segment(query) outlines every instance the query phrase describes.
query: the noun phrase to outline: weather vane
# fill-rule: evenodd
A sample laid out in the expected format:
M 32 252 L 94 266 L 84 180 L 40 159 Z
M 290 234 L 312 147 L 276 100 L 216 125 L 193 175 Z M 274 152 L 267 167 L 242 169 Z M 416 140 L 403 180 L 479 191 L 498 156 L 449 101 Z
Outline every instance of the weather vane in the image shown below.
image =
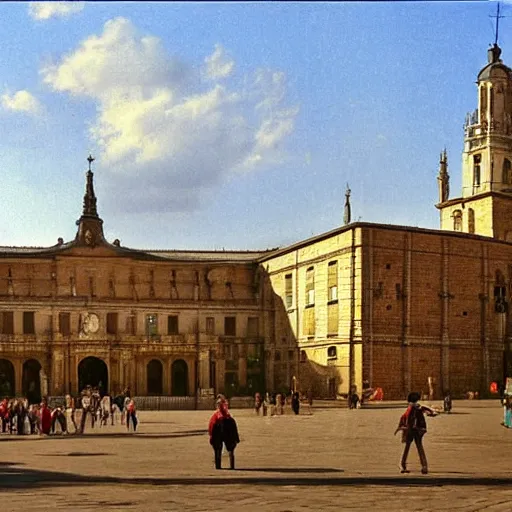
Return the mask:
M 88 163 L 89 161 L 89 171 L 91 171 L 91 166 L 92 162 L 96 159 L 94 158 L 93 158 L 91 154 L 90 154 L 88 158 L 87 159 Z

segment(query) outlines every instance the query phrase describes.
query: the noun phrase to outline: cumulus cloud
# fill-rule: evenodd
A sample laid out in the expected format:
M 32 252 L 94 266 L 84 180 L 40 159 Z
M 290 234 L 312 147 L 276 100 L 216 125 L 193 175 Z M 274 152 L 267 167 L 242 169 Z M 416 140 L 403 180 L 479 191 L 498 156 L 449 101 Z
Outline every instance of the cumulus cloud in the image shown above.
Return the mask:
M 41 106 L 38 100 L 29 92 L 25 90 L 20 90 L 13 94 L 6 93 L 2 95 L 1 100 L 2 107 L 7 110 L 27 113 L 32 114 L 38 114 L 41 110 Z
M 284 73 L 271 70 L 256 70 L 251 77 L 242 77 L 237 81 L 233 75 L 235 64 L 220 45 L 216 45 L 212 54 L 204 59 L 204 67 L 200 73 L 195 65 L 168 55 L 159 39 L 139 34 L 135 26 L 126 18 L 117 18 L 106 23 L 102 34 L 91 36 L 72 52 L 41 70 L 43 80 L 55 91 L 93 100 L 98 106 L 97 116 L 90 127 L 90 136 L 101 152 L 100 158 L 112 188 L 123 194 L 127 208 L 149 211 L 185 211 L 197 208 L 203 191 L 217 185 L 231 173 L 279 163 L 285 157 L 284 144 L 293 131 L 298 108 L 286 104 L 286 78 Z M 229 76 L 233 84 L 230 89 L 221 81 Z
M 52 1 L 50 2 L 31 2 L 29 5 L 29 14 L 33 19 L 40 20 L 46 20 L 51 18 L 66 17 L 81 11 L 84 7 L 84 2 L 70 1 Z
M 217 44 L 213 53 L 213 54 L 205 58 L 205 75 L 210 79 L 218 79 L 225 78 L 231 75 L 234 69 L 235 63 L 233 59 L 228 56 L 225 50 L 221 45 Z

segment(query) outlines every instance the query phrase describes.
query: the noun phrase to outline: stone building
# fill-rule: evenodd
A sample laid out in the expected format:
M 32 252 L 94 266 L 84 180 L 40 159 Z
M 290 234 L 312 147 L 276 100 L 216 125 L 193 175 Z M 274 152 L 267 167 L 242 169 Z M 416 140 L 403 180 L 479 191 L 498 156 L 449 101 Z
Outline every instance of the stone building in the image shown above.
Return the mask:
M 496 44 L 488 51 L 489 62 L 478 75 L 478 109 L 466 119 L 462 171 L 462 196 L 450 199 L 447 151 L 441 154 L 438 179 L 439 191 L 440 230 L 357 222 L 350 223 L 349 189 L 346 196 L 344 226 L 284 248 L 262 252 L 133 250 L 105 240 L 93 186 L 93 175 L 89 164 L 83 208 L 75 240 L 48 248 L 0 247 L 0 395 L 24 394 L 35 400 L 42 394 L 76 393 L 86 384 L 99 385 L 113 394 L 128 385 L 136 395 L 196 396 L 203 390 L 239 394 L 288 389 L 312 390 L 315 396 L 332 397 L 347 394 L 352 385 L 360 389 L 364 380 L 383 388 L 386 398 L 404 398 L 409 390 L 427 391 L 427 378 L 433 378 L 436 397 L 449 388 L 456 397 L 468 391 L 483 391 L 512 372 L 512 322 L 508 306 L 512 285 L 512 72 L 500 59 L 501 51 Z

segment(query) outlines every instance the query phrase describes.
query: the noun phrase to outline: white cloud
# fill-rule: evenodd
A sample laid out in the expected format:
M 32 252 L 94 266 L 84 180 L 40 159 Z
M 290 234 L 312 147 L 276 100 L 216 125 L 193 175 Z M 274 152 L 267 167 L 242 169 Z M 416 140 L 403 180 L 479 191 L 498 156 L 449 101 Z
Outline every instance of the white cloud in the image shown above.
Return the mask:
M 41 106 L 38 100 L 29 92 L 25 90 L 21 90 L 11 95 L 6 93 L 1 96 L 1 104 L 4 109 L 13 111 L 22 112 L 33 114 L 38 114 L 41 110 Z
M 90 99 L 97 103 L 99 113 L 90 128 L 90 136 L 101 152 L 100 158 L 113 191 L 128 199 L 119 203 L 127 208 L 150 211 L 188 210 L 197 208 L 202 192 L 218 183 L 237 170 L 278 163 L 284 156 L 283 144 L 293 131 L 297 108 L 285 105 L 286 85 L 284 73 L 259 69 L 248 87 L 244 79 L 230 89 L 216 80 L 230 76 L 236 63 L 216 44 L 213 54 L 205 60 L 207 72 L 198 73 L 194 65 L 168 56 L 159 39 L 149 36 L 140 36 L 132 23 L 123 17 L 106 22 L 102 35 L 92 35 L 70 54 L 41 70 L 43 81 L 56 91 Z
M 85 3 L 76 1 L 53 1 L 51 2 L 31 2 L 29 5 L 29 14 L 33 19 L 40 20 L 46 20 L 51 18 L 66 17 L 81 11 L 83 10 Z
M 205 72 L 206 77 L 213 80 L 218 79 L 225 78 L 231 75 L 235 66 L 234 60 L 228 56 L 225 50 L 221 45 L 217 44 L 213 53 L 213 54 L 205 58 Z

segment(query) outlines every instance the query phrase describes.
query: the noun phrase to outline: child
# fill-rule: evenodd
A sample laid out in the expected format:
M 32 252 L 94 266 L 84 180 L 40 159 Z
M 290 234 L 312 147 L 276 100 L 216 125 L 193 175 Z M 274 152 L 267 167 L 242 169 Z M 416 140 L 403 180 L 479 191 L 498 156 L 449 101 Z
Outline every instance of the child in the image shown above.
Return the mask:
M 506 395 L 504 401 L 503 399 L 504 413 L 504 419 L 503 426 L 510 428 L 512 427 L 512 398 L 508 395 Z
M 401 416 L 398 427 L 395 432 L 402 431 L 402 441 L 405 445 L 404 451 L 402 456 L 400 468 L 402 473 L 409 473 L 406 465 L 410 447 L 413 441 L 415 442 L 422 466 L 422 474 L 428 474 L 428 467 L 426 455 L 422 443 L 422 439 L 427 430 L 424 412 L 433 417 L 436 413 L 428 407 L 422 406 L 418 403 L 420 397 L 419 393 L 413 392 L 408 395 L 408 400 L 409 404 L 405 413 Z

